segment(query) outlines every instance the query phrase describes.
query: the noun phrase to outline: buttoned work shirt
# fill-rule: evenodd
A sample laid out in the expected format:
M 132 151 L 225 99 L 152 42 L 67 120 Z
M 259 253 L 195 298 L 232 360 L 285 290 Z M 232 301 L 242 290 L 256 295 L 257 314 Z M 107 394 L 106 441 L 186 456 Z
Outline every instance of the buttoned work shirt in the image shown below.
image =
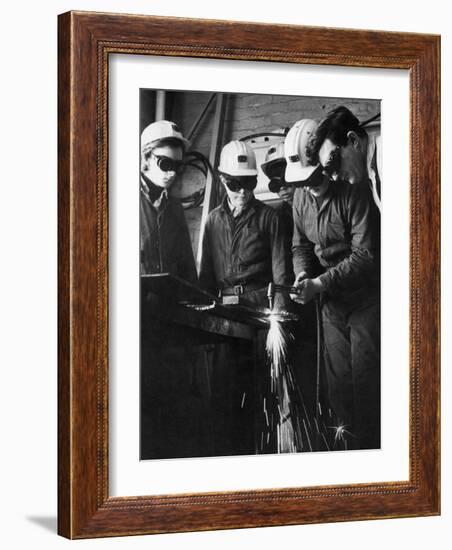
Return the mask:
M 321 203 L 305 188 L 297 189 L 294 198 L 294 232 L 292 247 L 295 274 L 305 271 L 309 277 L 317 276 L 320 270 L 324 272 L 319 276 L 326 292 L 331 295 L 346 297 L 360 290 L 374 290 L 378 288 L 380 277 L 380 231 L 379 212 L 373 200 L 369 185 L 353 185 L 343 182 L 331 182 L 328 190 Z

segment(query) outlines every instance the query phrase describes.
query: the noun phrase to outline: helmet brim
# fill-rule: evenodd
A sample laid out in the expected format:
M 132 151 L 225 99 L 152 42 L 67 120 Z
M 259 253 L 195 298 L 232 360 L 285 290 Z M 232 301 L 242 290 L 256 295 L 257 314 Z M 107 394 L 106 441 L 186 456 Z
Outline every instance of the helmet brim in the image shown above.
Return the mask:
M 288 162 L 285 173 L 285 178 L 286 182 L 290 183 L 297 182 L 301 182 L 309 179 L 313 172 L 317 169 L 319 165 L 313 166 L 301 166 L 300 162 L 292 163 Z
M 186 153 L 190 146 L 190 141 L 183 137 L 175 136 L 164 137 L 158 138 L 145 144 L 141 146 L 142 153 L 144 154 L 151 150 L 156 148 L 159 146 L 160 142 L 164 142 L 168 140 L 174 140 L 175 142 L 179 142 L 183 149 L 184 153 Z
M 250 176 L 257 176 L 258 172 L 257 173 L 257 169 L 239 169 L 235 170 L 231 169 L 223 169 L 219 166 L 218 171 L 220 172 L 233 177 Z

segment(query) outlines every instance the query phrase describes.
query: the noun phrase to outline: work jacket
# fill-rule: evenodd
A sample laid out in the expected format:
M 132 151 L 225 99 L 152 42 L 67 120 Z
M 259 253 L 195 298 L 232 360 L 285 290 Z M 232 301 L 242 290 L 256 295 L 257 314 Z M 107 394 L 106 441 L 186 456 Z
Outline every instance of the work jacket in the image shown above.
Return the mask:
M 197 282 L 196 270 L 187 224 L 182 206 L 177 200 L 171 197 L 164 190 L 158 201 L 152 202 L 146 192 L 146 187 L 142 185 L 140 196 L 140 234 L 141 256 L 141 274 L 169 273 L 192 283 Z
M 311 278 L 321 273 L 320 278 L 328 295 L 346 299 L 356 299 L 370 292 L 375 292 L 379 289 L 380 273 L 379 251 L 380 247 L 380 223 L 379 212 L 372 198 L 370 186 L 364 185 L 353 185 L 338 181 L 330 184 L 321 206 L 306 188 L 297 189 L 294 196 L 294 233 L 292 247 L 295 274 L 305 271 Z
M 281 203 L 275 208 L 280 214 L 286 236 L 289 240 L 289 248 L 291 248 L 292 239 L 293 233 L 293 209 L 292 205 L 285 201 L 281 201 Z
M 210 213 L 207 220 L 203 239 L 202 258 L 200 273 L 200 285 L 209 292 L 217 294 L 219 290 L 227 290 L 236 285 L 244 285 L 245 294 L 250 289 L 262 289 L 261 296 L 252 301 L 266 301 L 266 287 L 270 282 L 286 285 L 291 282 L 290 252 L 280 216 L 276 210 L 253 197 L 243 213 L 235 218 L 231 215 L 226 196 L 221 205 Z

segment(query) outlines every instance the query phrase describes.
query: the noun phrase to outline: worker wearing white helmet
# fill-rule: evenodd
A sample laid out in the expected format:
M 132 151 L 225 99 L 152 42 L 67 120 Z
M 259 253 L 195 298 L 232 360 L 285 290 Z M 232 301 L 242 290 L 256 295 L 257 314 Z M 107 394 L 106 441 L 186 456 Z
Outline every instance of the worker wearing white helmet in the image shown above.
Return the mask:
M 325 166 L 312 156 L 312 148 L 318 126 L 315 121 L 302 119 L 292 127 L 285 139 L 285 154 L 287 162 L 286 179 L 297 185 L 294 201 L 294 231 L 292 251 L 298 294 L 291 295 L 294 300 L 306 305 L 317 295 L 321 296 L 324 340 L 326 353 L 326 377 L 328 382 L 330 402 L 339 420 L 354 435 L 349 444 L 356 448 L 378 448 L 380 444 L 380 313 L 379 212 L 372 198 L 370 187 L 332 178 Z
M 241 303 L 260 308 L 268 308 L 267 291 L 270 282 L 286 285 L 291 282 L 290 257 L 279 214 L 275 210 L 256 199 L 253 192 L 257 184 L 257 169 L 254 151 L 248 143 L 236 140 L 230 142 L 223 147 L 218 168 L 218 177 L 225 191 L 223 202 L 209 214 L 205 227 L 202 248 L 202 256 L 199 280 L 202 287 L 215 295 L 221 294 L 226 301 L 236 299 Z M 253 371 L 254 357 L 252 348 L 237 343 L 217 346 L 212 383 L 212 397 L 214 421 L 215 454 L 247 454 L 255 452 L 255 416 L 253 392 L 257 391 Z M 261 351 L 259 361 L 264 367 L 266 331 L 257 331 L 263 334 L 257 336 L 259 342 L 255 348 Z M 283 307 L 291 301 L 288 296 L 280 299 L 276 307 Z M 246 396 L 244 404 L 241 400 Z
M 235 140 L 224 146 L 221 153 L 218 174 L 226 194 L 222 203 L 209 214 L 205 227 L 200 282 L 205 288 L 215 293 L 220 289 L 224 294 L 238 292 L 243 293 L 247 299 L 258 305 L 264 305 L 266 301 L 266 287 L 270 281 L 281 283 L 287 280 L 288 272 L 287 250 L 279 216 L 275 210 L 256 199 L 253 192 L 257 184 L 257 171 L 255 153 L 247 142 Z
M 220 163 L 218 167 L 219 178 L 224 187 L 228 198 L 227 203 L 234 218 L 237 218 L 247 206 L 254 196 L 253 191 L 257 184 L 257 171 L 255 154 L 251 147 L 248 143 L 236 140 L 229 143 L 223 147 L 220 158 Z
M 291 207 L 293 202 L 293 196 L 295 188 L 292 182 L 286 181 L 285 174 L 287 163 L 284 153 L 284 141 L 279 142 L 279 143 L 271 145 L 267 150 L 264 163 L 260 167 L 269 180 L 268 187 L 272 193 L 276 193 L 283 202 Z
M 140 218 L 141 275 L 168 273 L 194 284 L 197 280 L 196 271 L 188 228 L 182 206 L 171 194 L 171 189 L 183 168 L 183 156 L 188 143 L 174 122 L 162 120 L 148 125 L 141 134 L 141 173 Z M 179 457 L 180 446 L 191 444 L 194 436 L 186 433 L 186 413 L 183 407 L 192 398 L 189 394 L 196 362 L 193 349 L 187 345 L 182 345 L 178 348 L 170 347 L 164 342 L 160 346 L 156 338 L 149 340 L 149 323 L 146 316 L 150 305 L 147 300 L 147 292 L 142 292 L 141 316 L 142 336 L 140 353 L 141 365 L 140 385 L 141 389 L 140 455 L 142 459 Z
M 141 138 L 141 273 L 170 273 L 191 282 L 196 282 L 196 272 L 190 240 L 182 206 L 170 195 L 170 190 L 183 166 L 183 156 L 188 143 L 175 123 L 163 120 L 148 125 L 143 131 Z

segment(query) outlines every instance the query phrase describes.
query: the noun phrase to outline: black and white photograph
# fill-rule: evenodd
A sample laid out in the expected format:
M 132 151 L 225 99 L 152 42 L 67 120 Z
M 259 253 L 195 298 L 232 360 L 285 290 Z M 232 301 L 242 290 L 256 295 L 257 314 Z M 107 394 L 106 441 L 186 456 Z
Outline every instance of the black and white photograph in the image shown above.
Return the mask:
M 452 136 L 452 31 L 449 2 L 338 1 L 293 2 L 94 0 L 27 2 L 5 2 L 2 14 L 2 195 L 0 219 L 3 261 L 1 295 L 3 391 L 0 401 L 2 424 L 2 548 L 60 550 L 78 545 L 83 550 L 170 550 L 271 550 L 296 548 L 374 550 L 402 545 L 412 550 L 451 548 L 452 526 L 452 393 L 452 284 L 452 166 L 447 162 Z
M 140 144 L 139 161 L 140 225 L 140 460 L 379 449 L 381 438 L 380 321 L 381 101 L 373 99 L 140 89 Z

